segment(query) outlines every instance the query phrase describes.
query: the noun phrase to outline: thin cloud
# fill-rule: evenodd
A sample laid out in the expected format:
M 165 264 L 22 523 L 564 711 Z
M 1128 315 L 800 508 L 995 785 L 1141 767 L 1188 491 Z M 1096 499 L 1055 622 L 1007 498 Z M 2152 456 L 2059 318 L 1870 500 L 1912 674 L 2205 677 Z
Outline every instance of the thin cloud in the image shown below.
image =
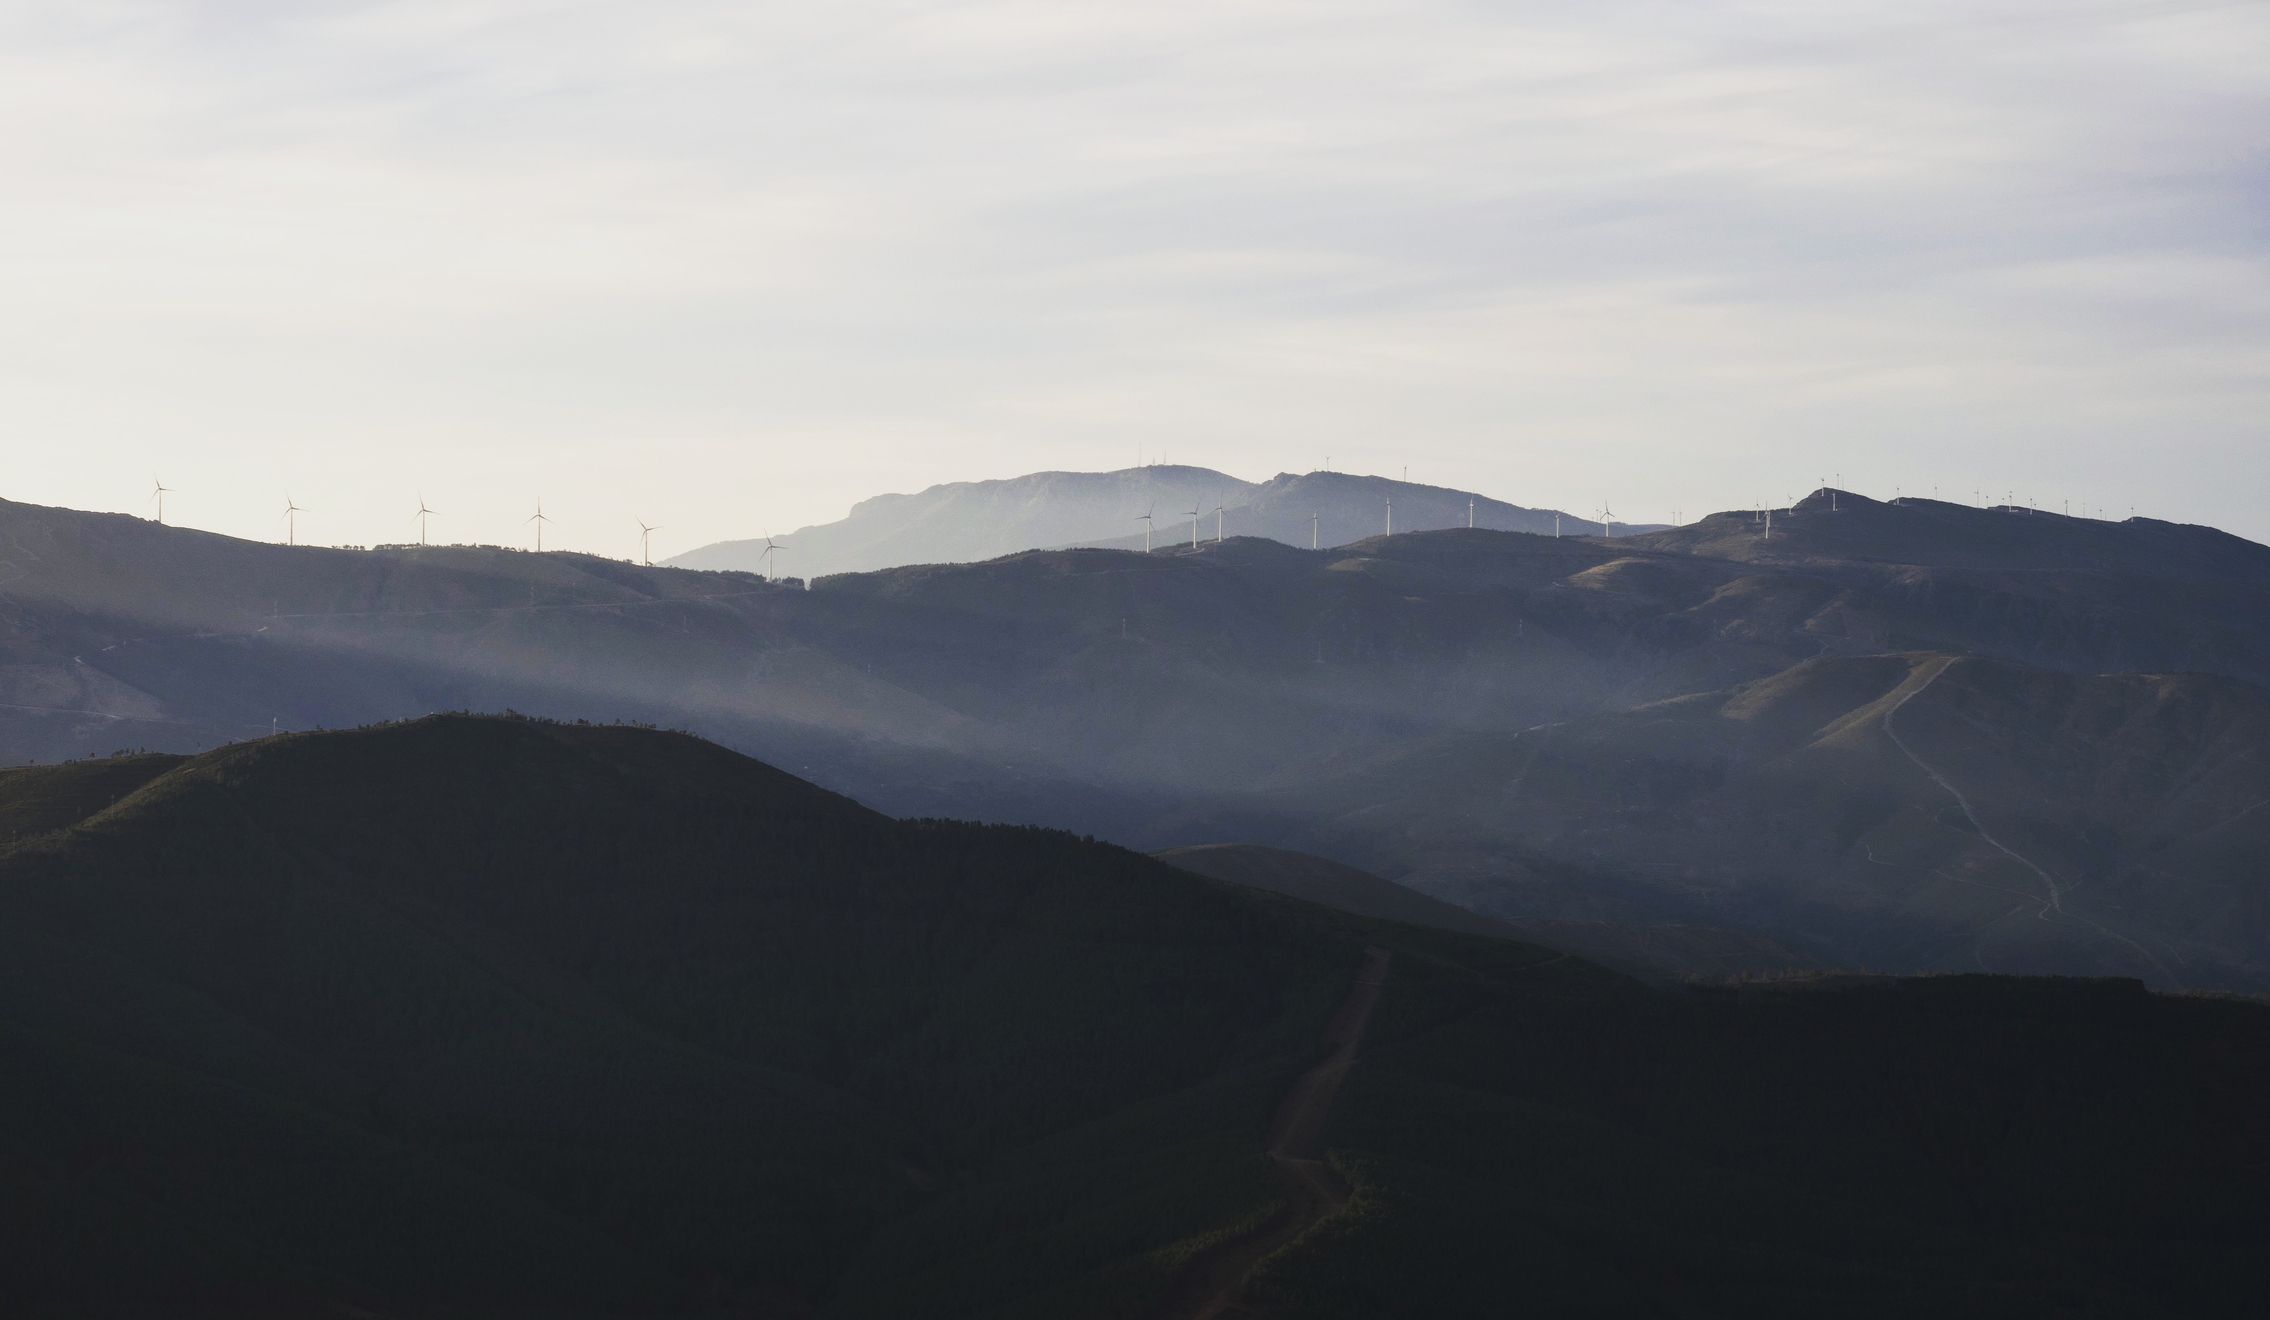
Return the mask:
M 1529 505 L 1614 501 L 1637 517 L 1740 505 L 1838 469 L 1864 490 L 1997 487 L 2270 532 L 2243 492 L 2262 483 L 2270 297 L 2259 217 L 2270 160 L 2265 5 L 1302 4 L 378 4 L 19 4 L 0 20 L 0 292 L 8 297 L 0 398 L 33 457 L 11 464 L 9 498 L 134 508 L 119 471 L 181 469 L 183 519 L 243 535 L 268 535 L 270 491 L 323 492 L 317 540 L 385 541 L 414 487 L 449 492 L 451 539 L 511 542 L 540 480 L 557 543 L 628 555 L 614 505 L 629 496 L 691 543 L 824 519 L 883 487 L 1130 462 L 1139 447 L 1251 476 L 1334 463 L 1468 485 Z

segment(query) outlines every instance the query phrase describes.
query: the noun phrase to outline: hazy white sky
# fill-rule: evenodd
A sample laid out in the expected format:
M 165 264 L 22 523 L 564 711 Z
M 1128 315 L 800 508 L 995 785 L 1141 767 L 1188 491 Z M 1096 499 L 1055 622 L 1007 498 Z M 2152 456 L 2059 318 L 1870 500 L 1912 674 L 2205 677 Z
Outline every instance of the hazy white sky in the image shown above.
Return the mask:
M 1654 520 L 1785 498 L 1834 473 L 1868 494 L 1993 491 L 2220 525 L 2270 541 L 2270 5 L 2046 0 L 1827 4 L 1210 0 L 1145 4 L 459 0 L 11 0 L 0 17 L 0 497 L 145 514 L 153 474 L 169 484 L 168 521 L 273 538 L 287 492 L 308 508 L 301 537 L 329 544 L 409 540 L 418 495 L 439 510 L 435 539 L 520 543 L 540 494 L 558 545 L 629 556 L 647 519 L 661 554 L 834 517 L 870 493 L 1047 468 L 1109 469 L 1161 454 L 1254 479 L 1323 465 L 1472 487 L 1506 500 Z

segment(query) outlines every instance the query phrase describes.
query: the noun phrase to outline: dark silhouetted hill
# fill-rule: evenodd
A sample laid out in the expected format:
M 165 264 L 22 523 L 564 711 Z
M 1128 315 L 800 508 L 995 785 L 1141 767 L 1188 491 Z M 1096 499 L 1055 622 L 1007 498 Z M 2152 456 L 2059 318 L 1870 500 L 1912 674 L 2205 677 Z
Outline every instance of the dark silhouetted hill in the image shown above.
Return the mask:
M 1386 478 L 1327 472 L 1280 474 L 1258 485 L 1203 468 L 1157 465 L 1106 473 L 1041 472 L 1013 479 L 943 484 L 915 494 L 882 495 L 857 504 L 846 519 L 777 536 L 772 571 L 808 578 L 913 565 L 980 562 L 1027 550 L 1096 547 L 1167 550 L 1229 536 L 1260 536 L 1301 547 L 1332 546 L 1386 533 L 1389 501 L 1395 502 L 1394 530 L 1406 532 L 1470 526 L 1548 535 L 1600 533 L 1605 527 L 1551 510 L 1526 509 L 1467 492 Z M 677 568 L 763 572 L 766 540 L 762 537 L 706 545 L 666 561 Z M 1153 515 L 1148 543 L 1141 519 Z
M 1322 1144 L 1354 1200 L 1244 1280 L 1246 1310 L 1286 1317 L 1401 1308 L 1444 1317 L 1502 1316 L 1510 1294 L 1545 1314 L 2252 1314 L 2270 1202 L 2259 1100 L 2270 1083 L 2270 1012 L 2255 1002 L 2148 994 L 2133 981 L 1845 977 L 1657 990 L 1531 943 L 1392 924 L 1202 877 L 1063 832 L 891 819 L 722 747 L 658 731 L 445 715 L 401 725 L 276 737 L 187 758 L 130 757 L 0 774 L 0 805 L 23 833 L 0 850 L 0 1287 L 10 1314 L 97 1317 L 376 1315 L 484 1320 L 531 1316 L 1104 1317 L 1155 1314 L 1206 1249 L 1267 1224 L 1282 1203 L 1261 1140 L 1370 946 L 1392 952 L 1392 971 Z
M 1504 922 L 1443 902 L 1352 867 L 1316 856 L 1249 844 L 1213 844 L 1168 849 L 1153 855 L 1168 864 L 1219 880 L 1296 897 L 1342 911 L 1413 925 L 1500 938 L 1511 937 L 1515 932 Z
M 445 716 L 406 725 L 262 740 L 187 759 L 148 757 L 0 773 L 0 810 L 30 827 L 0 855 L 0 1016 L 6 1043 L 10 1296 L 87 1294 L 126 1314 L 166 1300 L 284 1309 L 303 1295 L 410 1314 L 481 1303 L 617 1313 L 688 1300 L 709 1280 L 730 1291 L 819 1296 L 863 1237 L 972 1165 L 1142 1100 L 1253 1071 L 1265 1091 L 1322 1023 L 1361 939 L 1313 931 L 1141 856 L 1049 832 L 887 819 L 764 765 L 680 734 Z
M 1499 938 L 1517 938 L 1567 950 L 1601 965 L 1642 978 L 1724 977 L 1821 969 L 1824 961 L 1768 938 L 1689 923 L 1634 924 L 1530 917 L 1516 920 L 1482 915 L 1344 864 L 1310 854 L 1250 844 L 1214 844 L 1173 848 L 1153 854 L 1169 864 L 1220 880 L 1296 897 L 1345 912 L 1412 925 Z

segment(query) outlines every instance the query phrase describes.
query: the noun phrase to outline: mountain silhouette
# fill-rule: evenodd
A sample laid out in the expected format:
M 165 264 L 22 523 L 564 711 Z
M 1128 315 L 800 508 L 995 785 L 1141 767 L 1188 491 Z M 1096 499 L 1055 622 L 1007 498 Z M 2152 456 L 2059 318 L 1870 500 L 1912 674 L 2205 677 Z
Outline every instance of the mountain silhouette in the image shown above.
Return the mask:
M 183 758 L 149 753 L 0 772 L 0 1206 L 0 1296 L 25 1315 L 778 1316 L 1151 1315 L 1198 1291 L 1263 1315 L 1311 1315 L 1350 1296 L 1394 1298 L 1442 1316 L 1501 1315 L 1509 1286 L 1545 1312 L 1831 1314 L 2116 1312 L 2140 1296 L 2181 1315 L 2251 1315 L 2270 1210 L 2257 1099 L 2270 1079 L 2270 1013 L 2253 1001 L 2148 993 L 2133 980 L 1828 976 L 1654 989 L 1533 943 L 1373 920 L 1191 873 L 1065 832 L 890 818 L 727 749 L 663 730 L 448 715 L 349 731 L 284 735 Z M 1341 1208 L 1263 1260 L 1238 1253 L 1289 1212 L 1269 1134 L 1320 1058 L 1349 1060 L 1300 1149 Z M 1333 1034 L 1369 968 L 1372 1008 L 1359 1038 Z
M 1526 509 L 1462 491 L 1370 476 L 1325 472 L 1280 475 L 1258 485 L 1203 468 L 1157 465 L 1106 473 L 1038 473 L 1007 480 L 943 484 L 912 495 L 883 495 L 861 502 L 840 522 L 811 526 L 777 537 L 771 568 L 807 579 L 909 565 L 984 561 L 1025 550 L 1096 546 L 1133 550 L 1183 547 L 1233 536 L 1259 536 L 1302 547 L 1339 545 L 1389 531 L 1389 502 L 1393 500 L 1394 530 L 1415 531 L 1468 526 L 1570 536 L 1608 531 L 1605 525 L 1546 510 Z M 714 543 L 669 559 L 673 567 L 764 572 L 765 538 Z M 1141 524 L 1151 514 L 1148 537 Z
M 1206 468 L 1161 464 L 1104 473 L 1043 472 L 1011 479 L 941 484 L 915 494 L 887 494 L 862 501 L 841 521 L 805 527 L 778 537 L 775 568 L 809 579 L 845 572 L 861 572 L 907 564 L 982 561 L 1025 550 L 1120 538 L 1132 530 L 1137 547 L 1142 544 L 1140 516 L 1152 511 L 1160 544 L 1172 542 L 1180 510 L 1202 508 L 1209 512 L 1223 502 L 1242 504 L 1252 484 Z M 764 539 L 715 542 L 667 560 L 673 567 L 761 572 Z
M 1533 942 L 1570 951 L 1606 967 L 1648 979 L 1714 977 L 1827 969 L 1826 960 L 1760 936 L 1689 923 L 1638 924 L 1531 917 L 1493 917 L 1428 895 L 1325 857 L 1253 844 L 1213 844 L 1171 848 L 1154 854 L 1163 862 L 1223 881 L 1291 896 L 1354 914 L 1418 926 Z

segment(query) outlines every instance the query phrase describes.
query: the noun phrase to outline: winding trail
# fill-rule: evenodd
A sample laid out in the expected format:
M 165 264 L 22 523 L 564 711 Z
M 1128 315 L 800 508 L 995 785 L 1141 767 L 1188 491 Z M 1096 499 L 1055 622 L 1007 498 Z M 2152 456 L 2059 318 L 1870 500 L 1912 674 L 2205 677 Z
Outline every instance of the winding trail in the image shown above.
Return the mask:
M 1980 839 L 2030 870 L 2041 879 L 2049 895 L 2045 904 L 2039 897 L 2027 896 L 2029 901 L 2042 904 L 2038 918 L 2047 923 L 2052 912 L 2086 926 L 2135 950 L 2166 978 L 2171 985 L 2180 989 L 2183 983 L 2146 946 L 2091 919 L 2065 909 L 2062 888 L 2045 869 L 1992 836 L 1968 798 L 1951 781 L 1924 760 L 1901 738 L 1891 721 L 1906 704 L 1930 688 L 1956 661 L 1951 658 L 1943 660 L 1927 679 L 1887 709 L 1880 723 L 1885 733 L 1913 763 L 1956 800 Z M 1974 946 L 1974 961 L 1979 956 Z
M 1365 1026 L 1384 985 L 1391 957 L 1386 949 L 1368 946 L 1354 984 L 1324 1031 L 1321 1042 L 1335 1048 L 1325 1060 L 1302 1074 L 1285 1096 L 1265 1140 L 1287 1205 L 1249 1235 L 1216 1245 L 1190 1261 L 1161 1313 L 1168 1320 L 1211 1320 L 1232 1312 L 1239 1289 L 1254 1265 L 1348 1204 L 1348 1192 L 1321 1156 L 1321 1140 L 1336 1094 L 1354 1063 Z
M 1989 844 L 2034 872 L 2047 888 L 2049 899 L 2041 918 L 2046 920 L 2050 908 L 2063 912 L 2062 889 L 2047 871 L 1993 837 L 1966 796 L 1938 771 L 1922 760 L 1893 727 L 1892 719 L 1904 705 L 1930 688 L 1955 662 L 1951 659 L 1942 661 L 1928 678 L 1887 710 L 1882 721 L 1883 730 L 1909 759 L 1954 798 L 1979 836 Z

